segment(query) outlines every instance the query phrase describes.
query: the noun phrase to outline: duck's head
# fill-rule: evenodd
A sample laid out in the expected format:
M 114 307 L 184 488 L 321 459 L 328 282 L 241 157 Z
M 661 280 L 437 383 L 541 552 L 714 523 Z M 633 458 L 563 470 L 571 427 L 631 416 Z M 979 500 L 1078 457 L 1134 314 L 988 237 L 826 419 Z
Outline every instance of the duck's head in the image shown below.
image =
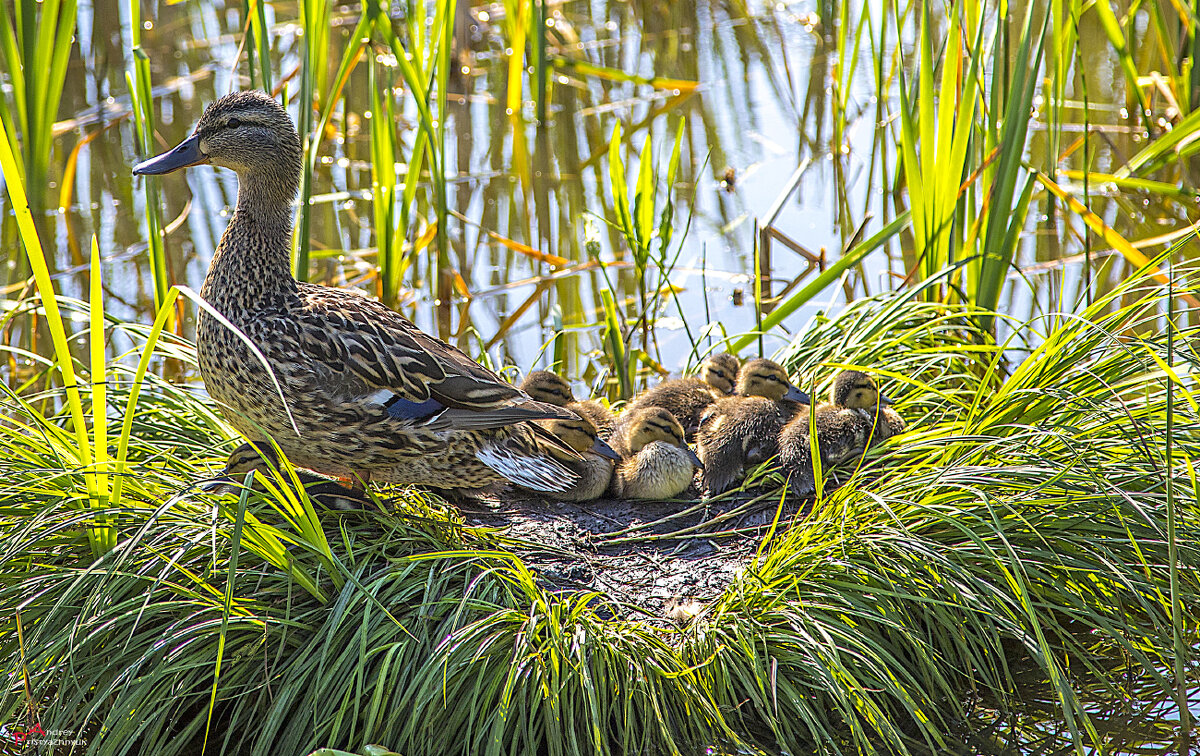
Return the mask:
M 226 95 L 208 106 L 191 135 L 172 150 L 138 164 L 133 172 L 139 175 L 160 175 L 193 165 L 208 164 L 229 168 L 237 172 L 242 181 L 260 179 L 256 183 L 287 195 L 286 202 L 290 204 L 298 188 L 303 150 L 298 133 L 286 110 L 267 94 L 260 91 L 242 91 Z
M 892 403 L 891 399 L 881 394 L 873 378 L 869 375 L 863 372 L 855 370 L 845 370 L 836 375 L 831 392 L 831 401 L 833 405 L 854 409 L 875 409 L 881 405 L 887 405 Z
M 702 362 L 700 369 L 700 379 L 708 385 L 724 394 L 732 394 L 736 386 L 740 363 L 734 355 L 726 353 L 711 355 Z
M 738 374 L 738 394 L 745 396 L 761 396 L 775 401 L 788 400 L 808 404 L 812 404 L 808 394 L 795 387 L 779 364 L 769 359 L 759 358 L 748 361 L 742 366 Z
M 518 388 L 536 401 L 563 407 L 575 401 L 570 384 L 562 377 L 550 371 L 539 370 L 530 372 Z
M 555 419 L 539 421 L 540 425 L 555 436 L 566 445 L 577 452 L 582 453 L 589 451 L 618 462 L 621 458 L 606 442 L 599 438 L 597 430 L 594 424 L 585 418 L 569 419 Z
M 695 467 L 703 469 L 703 465 L 699 458 L 687 445 L 684 430 L 673 414 L 666 409 L 655 407 L 649 407 L 633 411 L 634 415 L 626 421 L 627 445 L 631 454 L 636 454 L 653 442 L 662 442 L 681 449 Z

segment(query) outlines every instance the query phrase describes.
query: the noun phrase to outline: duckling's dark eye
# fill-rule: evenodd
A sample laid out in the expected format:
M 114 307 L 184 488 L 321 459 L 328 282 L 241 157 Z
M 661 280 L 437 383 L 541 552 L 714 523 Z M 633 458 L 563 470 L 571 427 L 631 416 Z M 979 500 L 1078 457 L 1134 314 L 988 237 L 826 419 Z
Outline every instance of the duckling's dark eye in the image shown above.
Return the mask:
M 230 118 L 226 123 L 226 128 L 237 128 L 243 125 L 243 122 L 236 118 Z

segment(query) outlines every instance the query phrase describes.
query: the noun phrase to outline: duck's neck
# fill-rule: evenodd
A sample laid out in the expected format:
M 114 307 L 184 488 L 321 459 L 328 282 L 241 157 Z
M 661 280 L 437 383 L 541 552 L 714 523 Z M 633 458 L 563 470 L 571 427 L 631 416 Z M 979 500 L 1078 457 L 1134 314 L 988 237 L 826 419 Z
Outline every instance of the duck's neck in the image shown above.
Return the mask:
M 293 211 L 291 200 L 294 194 L 269 177 L 244 174 L 239 177 L 239 190 L 236 208 L 216 250 L 201 292 L 202 296 L 220 312 L 236 322 L 239 315 L 248 315 L 287 306 L 296 299 L 297 285 L 291 271 L 291 242 L 293 227 Z

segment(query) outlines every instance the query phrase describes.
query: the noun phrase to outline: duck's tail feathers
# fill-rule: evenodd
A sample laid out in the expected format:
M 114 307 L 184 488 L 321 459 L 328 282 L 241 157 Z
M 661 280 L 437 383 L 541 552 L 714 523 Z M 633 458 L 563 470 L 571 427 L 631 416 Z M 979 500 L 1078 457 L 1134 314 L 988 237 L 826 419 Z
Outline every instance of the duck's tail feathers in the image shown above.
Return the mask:
M 476 452 L 476 457 L 484 464 L 510 481 L 525 488 L 537 491 L 551 493 L 564 491 L 572 487 L 578 480 L 578 475 L 551 457 L 521 448 L 522 445 L 497 442 L 485 444 Z

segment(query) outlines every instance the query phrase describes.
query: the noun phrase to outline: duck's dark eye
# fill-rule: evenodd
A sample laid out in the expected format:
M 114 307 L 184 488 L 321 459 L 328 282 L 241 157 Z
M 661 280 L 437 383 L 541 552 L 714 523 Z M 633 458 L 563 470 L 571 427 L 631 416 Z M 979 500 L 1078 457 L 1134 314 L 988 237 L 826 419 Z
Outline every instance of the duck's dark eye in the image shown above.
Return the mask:
M 243 122 L 236 118 L 230 118 L 226 123 L 226 128 L 237 128 L 243 125 Z

